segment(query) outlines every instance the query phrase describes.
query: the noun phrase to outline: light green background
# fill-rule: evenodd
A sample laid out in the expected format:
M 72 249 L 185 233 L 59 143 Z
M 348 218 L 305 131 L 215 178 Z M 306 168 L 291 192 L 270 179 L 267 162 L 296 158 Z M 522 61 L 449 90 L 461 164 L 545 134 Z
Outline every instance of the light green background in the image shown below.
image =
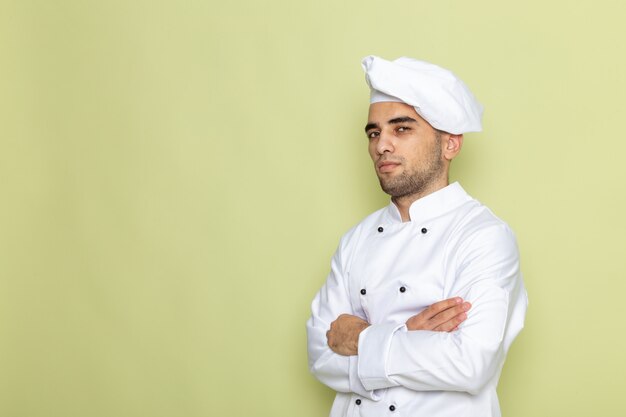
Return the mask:
M 374 53 L 390 59 L 407 54 L 449 67 L 465 80 L 486 108 L 483 133 L 467 135 L 463 152 L 453 166 L 452 176 L 516 230 L 530 303 L 526 327 L 510 352 L 499 387 L 503 413 L 507 417 L 623 416 L 625 379 L 626 201 L 624 190 L 626 57 L 623 1 L 370 1 L 94 1 L 0 0 L 0 417 L 66 417 L 327 416 L 333 394 L 307 373 L 305 328 L 310 301 L 323 282 L 338 238 L 351 226 L 386 202 L 368 160 L 364 133 L 368 93 L 360 65 L 361 57 Z

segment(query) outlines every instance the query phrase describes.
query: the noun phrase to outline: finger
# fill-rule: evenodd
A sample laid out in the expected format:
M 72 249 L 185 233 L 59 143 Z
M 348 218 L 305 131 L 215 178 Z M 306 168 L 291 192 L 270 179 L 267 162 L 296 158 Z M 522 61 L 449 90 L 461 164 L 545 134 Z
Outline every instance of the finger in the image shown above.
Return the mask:
M 443 311 L 437 315 L 430 319 L 430 323 L 433 329 L 453 319 L 458 316 L 463 314 L 471 308 L 471 304 L 469 302 L 465 302 Z
M 332 339 L 332 335 L 330 330 L 326 332 L 327 342 L 327 344 L 331 347 L 333 346 L 334 342 Z
M 432 329 L 433 331 L 450 332 L 457 330 L 460 324 L 467 319 L 467 313 L 462 313 Z
M 421 312 L 407 320 L 407 325 L 410 330 L 431 330 L 438 325 L 441 324 L 441 321 L 430 321 L 436 316 L 442 312 L 455 307 L 461 305 L 463 300 L 459 297 L 454 297 L 449 299 L 443 300 L 433 304 Z
M 425 318 L 428 320 L 439 314 L 444 311 L 459 305 L 463 304 L 463 299 L 459 297 L 454 297 L 449 299 L 443 300 L 433 304 L 427 308 L 424 312 L 426 316 Z

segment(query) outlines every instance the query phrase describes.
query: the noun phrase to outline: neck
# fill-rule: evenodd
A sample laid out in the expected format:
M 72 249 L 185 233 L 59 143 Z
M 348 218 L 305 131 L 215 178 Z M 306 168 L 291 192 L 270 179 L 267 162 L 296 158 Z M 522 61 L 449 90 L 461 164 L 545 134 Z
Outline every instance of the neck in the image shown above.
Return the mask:
M 392 197 L 392 202 L 395 204 L 399 211 L 401 216 L 402 222 L 407 222 L 411 220 L 409 208 L 416 201 L 434 192 L 446 187 L 449 183 L 447 175 L 436 181 L 434 181 L 425 188 L 416 193 L 398 197 Z

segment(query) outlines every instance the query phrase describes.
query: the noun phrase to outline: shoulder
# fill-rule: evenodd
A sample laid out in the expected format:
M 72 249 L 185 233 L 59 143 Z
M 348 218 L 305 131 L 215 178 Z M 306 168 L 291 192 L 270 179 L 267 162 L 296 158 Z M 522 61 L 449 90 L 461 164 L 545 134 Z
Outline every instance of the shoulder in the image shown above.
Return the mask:
M 488 208 L 476 200 L 472 200 L 471 206 L 457 227 L 455 243 L 457 254 L 466 259 L 476 256 L 486 256 L 492 259 L 518 257 L 518 248 L 516 236 L 507 223 L 498 217 Z

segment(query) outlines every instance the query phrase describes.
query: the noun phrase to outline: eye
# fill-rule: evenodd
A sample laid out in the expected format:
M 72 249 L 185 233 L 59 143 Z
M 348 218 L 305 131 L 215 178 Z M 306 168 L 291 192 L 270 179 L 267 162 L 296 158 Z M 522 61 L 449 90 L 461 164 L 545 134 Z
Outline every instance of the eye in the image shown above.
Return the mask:
M 411 130 L 411 128 L 406 126 L 399 126 L 396 130 L 397 132 L 402 133 L 407 132 Z
M 380 134 L 380 132 L 376 131 L 371 131 L 367 133 L 367 135 L 368 139 L 372 139 L 377 138 Z

